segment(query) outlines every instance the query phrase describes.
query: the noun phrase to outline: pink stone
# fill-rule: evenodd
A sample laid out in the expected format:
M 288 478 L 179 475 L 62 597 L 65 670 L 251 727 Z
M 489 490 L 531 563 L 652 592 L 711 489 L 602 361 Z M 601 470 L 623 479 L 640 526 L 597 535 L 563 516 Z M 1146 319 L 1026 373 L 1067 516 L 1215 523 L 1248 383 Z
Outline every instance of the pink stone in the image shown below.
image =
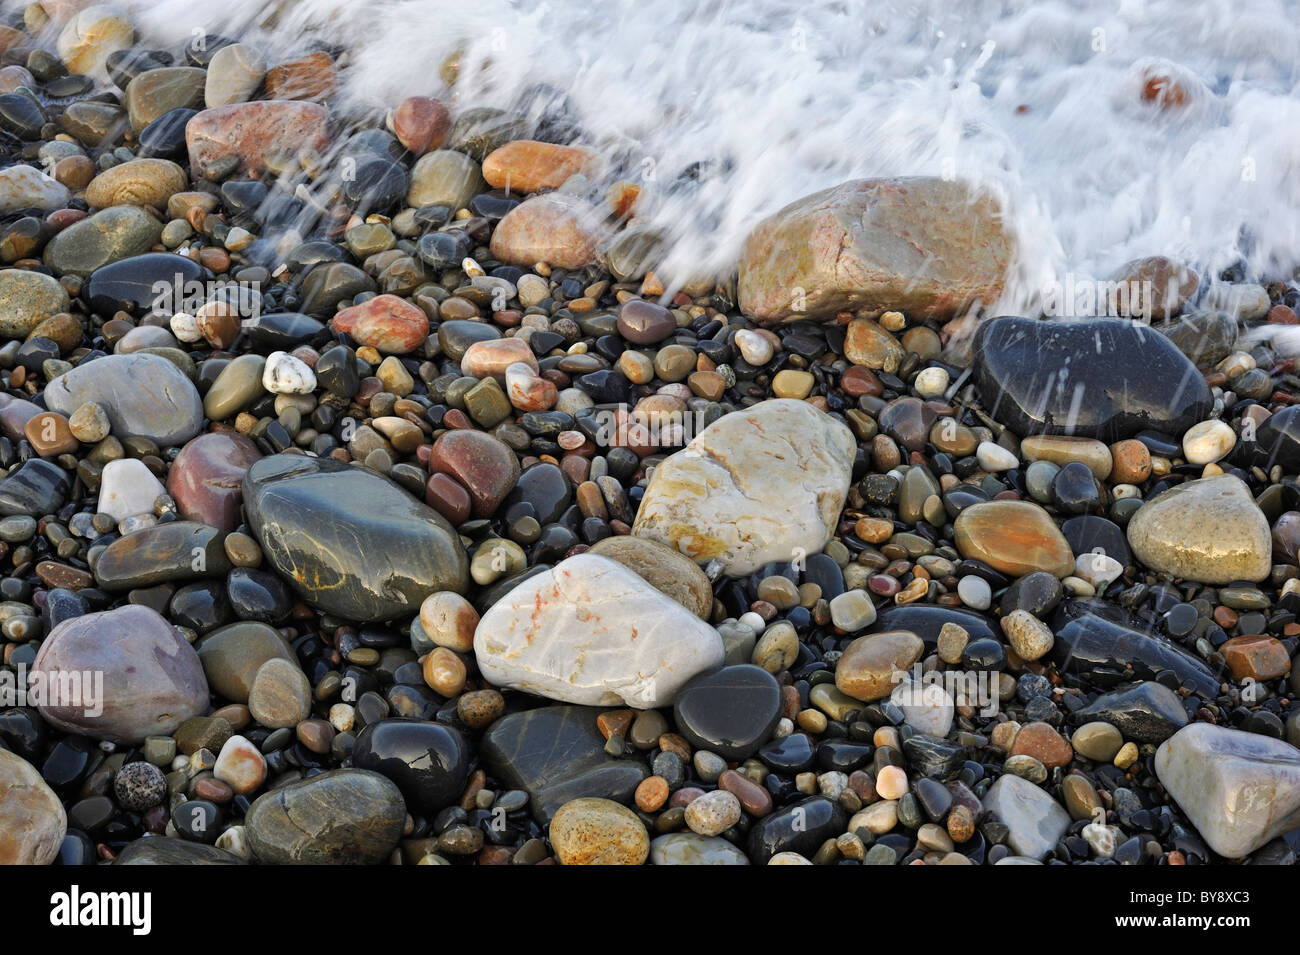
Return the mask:
M 546 193 L 526 200 L 503 217 L 492 236 L 490 247 L 494 257 L 507 264 L 531 266 L 542 261 L 563 269 L 579 269 L 593 262 L 600 235 L 599 215 L 593 207 L 579 198 L 561 193 Z
M 470 345 L 461 359 L 461 370 L 464 375 L 482 379 L 489 376 L 496 378 L 498 383 L 505 384 L 507 368 L 515 364 L 524 364 L 535 377 L 540 367 L 531 348 L 524 340 L 517 338 L 504 338 L 495 340 L 476 342 Z
M 392 125 L 394 133 L 405 148 L 417 156 L 442 146 L 450 126 L 450 117 L 446 106 L 439 101 L 428 97 L 414 96 L 403 101 L 394 111 Z
M 280 153 L 296 154 L 301 148 L 324 152 L 329 144 L 328 123 L 329 111 L 320 104 L 302 101 L 266 100 L 226 105 L 201 111 L 190 119 L 186 129 L 186 137 L 192 171 L 195 176 L 204 176 L 213 164 L 232 156 L 239 157 L 241 169 L 257 171 L 265 170 L 268 157 Z
M 385 354 L 406 354 L 422 346 L 429 334 L 428 316 L 417 306 L 392 294 L 383 294 L 360 304 L 351 306 L 338 312 L 331 322 L 332 329 L 350 336 L 361 345 L 368 345 Z
M 246 436 L 231 432 L 213 432 L 195 437 L 183 447 L 170 469 L 167 483 L 168 491 L 175 500 L 182 517 L 217 527 L 230 533 L 239 525 L 242 500 L 242 484 L 247 468 L 263 456 L 254 442 Z
M 511 365 L 506 371 L 507 395 L 513 407 L 523 412 L 536 412 L 550 410 L 558 402 L 558 391 L 555 385 L 550 381 L 537 377 L 529 366 L 521 362 Z

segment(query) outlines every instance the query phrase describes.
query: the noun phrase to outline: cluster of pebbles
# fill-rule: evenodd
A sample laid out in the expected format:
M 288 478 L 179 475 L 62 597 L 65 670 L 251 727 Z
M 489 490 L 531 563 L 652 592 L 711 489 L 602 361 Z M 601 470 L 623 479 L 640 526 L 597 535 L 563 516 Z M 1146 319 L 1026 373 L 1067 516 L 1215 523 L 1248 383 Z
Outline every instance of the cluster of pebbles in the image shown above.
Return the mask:
M 1153 321 L 962 317 L 971 300 L 995 298 L 1012 248 L 988 203 L 940 180 L 854 182 L 795 203 L 758 226 L 732 275 L 667 277 L 656 270 L 664 242 L 644 214 L 655 196 L 591 140 L 555 91 L 535 90 L 508 110 L 456 106 L 454 61 L 443 65 L 440 98 L 413 96 L 376 119 L 334 113 L 347 55 L 327 48 L 275 63 L 253 45 L 215 36 L 175 53 L 139 44 L 129 17 L 111 7 L 45 0 L 0 29 L 0 791 L 0 863 L 814 864 L 1293 863 L 1300 829 L 1300 681 L 1292 666 L 1300 644 L 1300 377 L 1260 329 L 1300 323 L 1296 286 L 1198 274 L 1162 257 L 1132 263 L 1122 277 L 1169 289 Z M 902 224 L 933 256 L 923 283 L 889 238 Z

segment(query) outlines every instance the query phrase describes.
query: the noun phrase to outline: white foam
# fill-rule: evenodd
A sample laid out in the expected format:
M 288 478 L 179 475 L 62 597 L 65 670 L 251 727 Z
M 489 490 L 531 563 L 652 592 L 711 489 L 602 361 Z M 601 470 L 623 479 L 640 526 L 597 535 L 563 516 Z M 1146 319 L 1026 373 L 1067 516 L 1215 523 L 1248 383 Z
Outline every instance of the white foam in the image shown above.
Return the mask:
M 457 47 L 466 50 L 454 105 L 502 105 L 530 83 L 545 82 L 566 90 L 591 136 L 629 145 L 633 173 L 652 172 L 653 216 L 673 233 L 676 263 L 693 268 L 725 268 L 756 219 L 809 192 L 855 177 L 953 174 L 998 189 L 1022 248 L 1005 308 L 1021 306 L 1046 282 L 1065 273 L 1102 278 L 1127 259 L 1154 254 L 1178 255 L 1206 270 L 1218 270 L 1243 257 L 1254 274 L 1289 276 L 1300 261 L 1300 104 L 1296 98 L 1298 33 L 1295 5 L 1269 0 L 1149 0 L 1145 2 L 912 0 L 747 0 L 731 3 L 685 0 L 548 0 L 536 7 L 497 0 L 451 3 L 434 0 L 302 0 L 280 3 L 277 25 L 261 38 L 280 55 L 316 37 L 351 50 L 344 89 L 351 108 L 385 108 L 412 93 L 444 95 L 436 68 Z M 259 0 L 141 0 L 129 4 L 147 37 L 176 49 L 197 30 L 246 37 L 262 17 Z M 1179 79 L 1188 96 L 1184 106 L 1163 110 L 1140 96 L 1151 69 Z M 703 160 L 728 169 L 687 194 L 667 195 L 664 187 L 686 166 Z

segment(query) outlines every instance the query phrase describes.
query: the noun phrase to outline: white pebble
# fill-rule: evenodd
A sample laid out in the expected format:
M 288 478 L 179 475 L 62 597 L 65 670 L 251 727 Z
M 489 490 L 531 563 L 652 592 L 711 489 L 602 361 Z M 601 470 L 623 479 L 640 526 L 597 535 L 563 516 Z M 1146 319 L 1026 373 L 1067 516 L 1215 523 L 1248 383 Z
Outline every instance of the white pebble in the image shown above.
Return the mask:
M 170 330 L 180 342 L 192 343 L 200 341 L 203 337 L 199 327 L 197 317 L 185 312 L 178 312 L 172 316 L 169 322 Z
M 1019 462 L 1017 456 L 1008 450 L 992 442 L 986 441 L 979 444 L 976 451 L 976 456 L 979 466 L 987 472 L 994 473 L 1010 470 L 1018 466 Z
M 263 387 L 268 391 L 275 394 L 308 394 L 315 390 L 317 382 L 313 370 L 299 359 L 283 351 L 274 352 L 267 358 L 263 374 Z
M 736 622 L 747 627 L 756 634 L 761 632 L 766 629 L 766 623 L 761 615 L 753 611 L 749 611 L 742 615 Z
M 959 596 L 965 605 L 976 610 L 986 610 L 991 606 L 992 592 L 990 584 L 982 578 L 972 574 L 959 579 L 957 588 Z
M 753 366 L 765 365 L 774 356 L 775 348 L 771 341 L 765 336 L 758 332 L 746 329 L 742 329 L 736 333 L 734 341 L 742 356 L 747 363 Z
M 103 469 L 96 511 L 110 515 L 117 523 L 143 513 L 153 515 L 154 501 L 165 492 L 165 488 L 142 461 L 130 457 L 107 462 Z
M 1088 552 L 1079 555 L 1076 559 L 1076 572 L 1079 577 L 1098 589 L 1102 589 L 1121 576 L 1124 568 L 1116 559 L 1105 554 L 1093 552 Z
M 1236 444 L 1236 434 L 1230 426 L 1221 420 L 1214 419 L 1193 425 L 1184 435 L 1182 441 L 1184 457 L 1189 464 L 1202 465 L 1216 462 L 1227 456 Z
M 950 382 L 950 375 L 946 369 L 939 367 L 929 367 L 920 371 L 914 380 L 914 386 L 918 394 L 924 398 L 931 398 L 943 394 Z

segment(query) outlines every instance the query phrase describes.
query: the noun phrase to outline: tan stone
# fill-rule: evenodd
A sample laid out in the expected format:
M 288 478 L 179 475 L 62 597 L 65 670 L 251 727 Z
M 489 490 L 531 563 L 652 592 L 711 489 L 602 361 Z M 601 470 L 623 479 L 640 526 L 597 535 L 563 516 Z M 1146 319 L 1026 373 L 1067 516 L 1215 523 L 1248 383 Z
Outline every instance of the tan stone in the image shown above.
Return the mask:
M 906 353 L 895 337 L 871 319 L 859 318 L 850 322 L 846 333 L 844 349 L 845 355 L 853 364 L 884 371 L 891 374 L 896 373 Z
M 557 189 L 573 175 L 588 170 L 593 164 L 593 155 L 588 149 L 527 140 L 517 140 L 508 143 L 491 152 L 482 163 L 482 175 L 489 185 L 519 193 L 531 193 L 543 189 Z
M 56 858 L 67 828 L 66 813 L 58 797 L 32 765 L 19 756 L 5 749 L 0 749 L 0 865 L 48 865 Z
M 1052 518 L 1044 509 L 1030 502 L 1002 500 L 971 505 L 961 512 L 954 523 L 954 535 L 956 547 L 963 557 L 982 560 L 997 570 L 1018 577 L 1039 570 L 1046 571 L 1061 579 L 1074 573 L 1074 557 L 1067 542 Z
M 896 671 L 906 672 L 920 657 L 924 650 L 924 643 L 919 636 L 909 631 L 888 631 L 859 637 L 850 644 L 838 661 L 835 674 L 836 687 L 843 693 L 858 700 L 868 702 L 890 696 L 897 684 L 893 677 Z
M 1021 442 L 1021 455 L 1028 461 L 1045 460 L 1060 466 L 1073 462 L 1080 462 L 1086 465 L 1098 480 L 1106 480 L 1111 474 L 1113 467 L 1112 450 L 1097 439 L 1081 437 L 1043 435 L 1026 437 Z
M 91 207 L 102 208 L 119 205 L 148 205 L 163 209 L 173 195 L 186 189 L 189 182 L 184 170 L 177 164 L 168 160 L 152 158 L 132 160 L 110 168 L 94 178 L 86 189 L 86 201 Z
M 550 824 L 548 834 L 557 858 L 562 865 L 642 865 L 649 855 L 649 836 L 644 826 L 634 812 L 620 804 L 604 798 L 584 797 L 565 803 L 555 814 Z
M 605 538 L 592 546 L 590 552 L 613 560 L 631 569 L 659 591 L 672 598 L 701 619 L 708 620 L 712 611 L 713 595 L 709 580 L 696 563 L 680 553 L 655 540 L 626 535 Z
M 600 216 L 596 209 L 581 199 L 561 193 L 546 193 L 526 200 L 504 216 L 493 233 L 490 246 L 493 256 L 505 263 L 529 267 L 542 261 L 557 268 L 580 269 L 593 262 L 601 234 Z

